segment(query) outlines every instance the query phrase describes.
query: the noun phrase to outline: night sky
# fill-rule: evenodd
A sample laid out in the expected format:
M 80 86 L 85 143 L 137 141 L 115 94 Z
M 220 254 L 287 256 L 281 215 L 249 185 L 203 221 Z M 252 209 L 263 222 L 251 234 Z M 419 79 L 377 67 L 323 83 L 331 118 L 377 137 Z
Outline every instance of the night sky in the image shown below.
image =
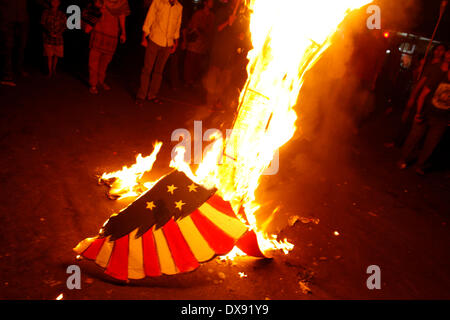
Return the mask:
M 441 0 L 405 0 L 401 1 L 383 0 L 375 0 L 374 2 L 380 5 L 382 18 L 382 28 L 405 32 L 415 33 L 429 38 L 432 34 L 439 15 L 440 6 Z M 450 3 L 449 3 L 444 13 L 444 15 L 440 23 L 435 39 L 440 41 L 449 42 L 450 40 Z

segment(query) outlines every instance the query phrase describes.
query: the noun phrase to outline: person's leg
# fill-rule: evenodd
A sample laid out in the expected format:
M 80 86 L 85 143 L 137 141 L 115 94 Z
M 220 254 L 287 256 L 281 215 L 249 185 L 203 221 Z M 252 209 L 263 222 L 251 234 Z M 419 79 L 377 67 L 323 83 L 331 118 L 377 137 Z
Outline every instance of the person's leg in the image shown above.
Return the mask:
M 194 73 L 194 82 L 199 82 L 201 79 L 204 73 L 205 67 L 205 62 L 207 59 L 207 55 L 205 54 L 198 54 L 197 52 L 195 59 L 195 65 L 196 67 Z
M 26 22 L 21 22 L 16 24 L 17 38 L 18 36 L 17 43 L 17 66 L 18 72 L 22 75 L 27 75 L 25 71 L 24 70 L 24 62 L 25 50 L 27 45 L 28 37 L 28 23 Z
M 205 88 L 207 92 L 206 102 L 208 106 L 212 107 L 216 105 L 218 102 L 220 81 L 219 80 L 220 74 L 220 70 L 217 66 L 213 65 L 211 65 L 208 70 L 206 75 L 203 80 L 203 83 Z
M 419 169 L 423 170 L 426 162 L 430 157 L 436 147 L 440 141 L 446 130 L 448 125 L 448 122 L 446 118 L 440 118 L 430 117 L 429 122 L 430 126 L 425 139 L 423 147 L 419 154 L 419 156 L 416 165 Z
M 158 46 L 150 40 L 146 49 L 143 68 L 141 72 L 140 83 L 140 87 L 137 94 L 137 99 L 144 100 L 147 95 L 149 86 L 150 78 L 155 62 L 158 50 Z
M 51 77 L 53 74 L 53 58 L 49 53 L 47 57 L 48 69 L 48 77 Z
M 180 85 L 180 72 L 179 68 L 180 60 L 180 50 L 178 50 L 170 56 L 170 83 L 172 88 L 178 88 Z
M 96 88 L 98 84 L 99 64 L 99 62 L 101 54 L 98 50 L 92 48 L 90 49 L 89 58 L 89 82 L 91 89 L 89 90 L 93 93 L 96 93 Z
M 109 54 L 103 54 L 105 53 L 101 54 L 99 62 L 99 74 L 98 83 L 105 89 L 109 89 L 109 85 L 108 87 L 105 83 L 106 73 L 108 66 L 111 61 L 113 56 Z
M 163 73 L 165 65 L 170 54 L 170 48 L 164 48 L 160 47 L 158 51 L 156 58 L 154 70 L 152 74 L 152 76 L 148 97 L 149 100 L 156 98 L 157 95 L 159 91 L 162 80 Z
M 396 133 L 393 141 L 395 146 L 399 148 L 401 148 L 405 142 L 410 131 L 412 126 L 412 124 L 414 121 L 414 113 L 410 111 L 410 114 L 404 123 L 401 119 Z
M 14 25 L 11 23 L 4 23 L 1 28 L 1 41 L 3 44 L 3 48 L 2 52 L 4 59 L 3 67 L 2 84 L 7 84 L 16 85 L 13 81 L 13 64 L 12 60 L 14 44 Z
M 58 61 L 58 57 L 59 56 L 55 55 L 53 57 L 52 67 L 53 75 L 57 74 L 56 73 L 56 69 Z
M 428 127 L 427 121 L 420 123 L 414 122 L 410 132 L 403 146 L 402 151 L 402 156 L 399 165 L 401 164 L 404 168 L 412 159 L 413 153 L 416 148 L 418 144 L 425 134 Z
M 195 61 L 194 60 L 194 53 L 190 51 L 187 51 L 186 54 L 184 64 L 184 79 L 186 84 L 189 85 L 193 83 L 193 70 Z

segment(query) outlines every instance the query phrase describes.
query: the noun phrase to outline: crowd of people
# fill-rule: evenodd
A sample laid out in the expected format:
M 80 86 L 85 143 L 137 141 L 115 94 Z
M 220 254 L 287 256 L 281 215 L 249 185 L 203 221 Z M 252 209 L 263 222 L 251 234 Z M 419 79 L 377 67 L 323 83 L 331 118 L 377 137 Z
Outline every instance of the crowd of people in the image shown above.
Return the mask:
M 424 175 L 427 167 L 427 162 L 444 135 L 450 123 L 450 72 L 449 68 L 450 60 L 450 49 L 446 49 L 445 45 L 440 44 L 435 47 L 432 53 L 430 61 L 426 64 L 424 58 L 414 73 L 413 71 L 414 83 L 404 109 L 401 120 L 403 124 L 398 135 L 396 140 L 397 144 L 401 146 L 401 158 L 398 162 L 398 167 L 403 170 L 414 163 L 414 168 L 417 174 Z
M 142 35 L 141 45 L 145 48 L 144 62 L 140 76 L 140 83 L 135 100 L 137 105 L 141 106 L 147 101 L 157 104 L 164 103 L 158 96 L 167 61 L 170 56 L 176 56 L 176 52 L 184 51 L 184 66 L 182 72 L 186 87 L 202 86 L 207 95 L 207 100 L 213 108 L 221 108 L 240 84 L 233 84 L 231 74 L 238 68 L 245 71 L 246 54 L 249 49 L 248 24 L 249 20 L 245 5 L 239 0 L 203 0 L 196 8 L 193 14 L 187 18 L 183 16 L 185 11 L 179 0 L 152 0 L 145 9 L 146 13 L 141 29 Z M 89 93 L 98 94 L 100 90 L 110 90 L 107 80 L 107 70 L 119 44 L 127 41 L 126 20 L 131 12 L 128 0 L 90 0 L 82 8 L 81 26 L 84 33 L 89 36 L 89 57 L 87 62 L 89 73 Z M 29 26 L 29 20 L 27 8 L 27 0 L 10 1 L 0 0 L 0 6 L 2 14 L 0 18 L 2 41 L 4 38 L 4 60 L 1 84 L 7 86 L 16 86 L 16 75 L 25 75 L 23 64 Z M 37 0 L 44 8 L 41 18 L 43 56 L 47 57 L 48 77 L 52 77 L 56 74 L 58 59 L 64 58 L 64 33 L 67 29 L 67 16 L 61 8 L 61 0 Z M 226 91 L 231 87 L 231 95 Z M 13 65 L 17 66 L 15 73 Z
M 182 72 L 186 88 L 201 87 L 206 94 L 206 103 L 214 110 L 232 105 L 238 96 L 246 78 L 247 53 L 251 46 L 248 29 L 249 14 L 243 0 L 203 0 L 193 13 L 186 18 L 186 10 L 179 0 L 145 0 L 145 18 L 141 26 L 142 37 L 140 43 L 146 49 L 139 79 L 139 87 L 135 94 L 135 103 L 140 106 L 149 101 L 156 105 L 164 103 L 159 94 L 166 65 L 170 55 L 177 66 L 180 51 L 184 52 Z M 429 63 L 422 59 L 422 64 L 412 72 L 408 67 L 397 79 L 397 85 L 391 90 L 404 98 L 395 100 L 398 105 L 406 104 L 399 132 L 395 140 L 402 149 L 402 157 L 397 164 L 402 170 L 415 162 L 415 172 L 424 174 L 428 160 L 444 134 L 449 123 L 449 75 L 450 52 L 444 45 L 438 45 L 433 49 Z M 81 25 L 83 32 L 89 36 L 89 55 L 87 63 L 89 72 L 89 93 L 98 94 L 100 90 L 110 90 L 107 80 L 107 70 L 119 44 L 127 42 L 126 18 L 132 13 L 128 0 L 87 0 L 82 9 Z M 24 57 L 30 25 L 26 0 L 0 0 L 0 28 L 3 62 L 1 85 L 16 86 L 16 75 L 28 76 L 23 67 Z M 43 55 L 47 57 L 48 77 L 54 77 L 59 59 L 64 57 L 64 33 L 66 29 L 67 16 L 61 8 L 61 0 L 33 0 L 44 7 L 40 20 L 42 35 Z M 374 87 L 374 72 L 370 72 L 370 81 L 366 81 L 368 87 Z M 360 63 L 367 64 L 367 59 L 361 59 Z M 175 66 L 175 74 L 179 71 Z

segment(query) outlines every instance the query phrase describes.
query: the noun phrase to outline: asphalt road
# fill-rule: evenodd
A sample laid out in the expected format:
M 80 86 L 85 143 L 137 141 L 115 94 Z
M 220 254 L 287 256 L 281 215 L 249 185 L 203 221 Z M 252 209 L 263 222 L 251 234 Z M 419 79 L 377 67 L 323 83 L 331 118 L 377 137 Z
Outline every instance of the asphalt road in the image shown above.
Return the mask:
M 259 218 L 261 222 L 278 206 L 278 212 L 268 229 L 296 245 L 290 254 L 276 253 L 268 260 L 240 258 L 233 262 L 210 261 L 192 273 L 121 283 L 107 277 L 92 263 L 76 260 L 72 249 L 81 239 L 96 235 L 100 227 L 109 216 L 125 206 L 128 202 L 107 200 L 105 187 L 97 185 L 97 175 L 132 164 L 137 153 L 150 154 L 154 140 L 164 141 L 163 149 L 150 176 L 157 177 L 167 172 L 171 148 L 170 135 L 177 128 L 192 128 L 194 120 L 205 119 L 204 128 L 232 118 L 231 112 L 211 114 L 203 105 L 195 91 L 183 89 L 173 91 L 164 86 L 162 93 L 167 102 L 160 106 L 147 104 L 142 108 L 135 107 L 133 97 L 138 85 L 139 69 L 126 67 L 115 61 L 107 79 L 114 90 L 91 96 L 85 83 L 85 72 L 61 72 L 55 79 L 47 79 L 39 70 L 32 70 L 29 78 L 19 80 L 17 88 L 0 87 L 0 143 L 2 154 L 0 161 L 1 200 L 0 229 L 0 299 L 54 299 L 62 292 L 65 299 L 444 299 L 450 298 L 449 173 L 443 169 L 435 170 L 424 177 L 417 176 L 412 170 L 400 171 L 394 166 L 400 151 L 383 147 L 397 126 L 394 119 L 381 115 L 374 118 L 344 144 L 328 145 L 305 144 L 298 140 L 292 141 L 280 151 L 280 171 L 277 175 L 264 177 L 257 195 L 262 207 Z M 66 289 L 67 266 L 78 264 L 82 271 L 82 290 Z M 366 268 L 377 264 L 381 270 L 381 290 L 368 290 Z M 294 225 L 288 223 L 296 215 L 299 219 Z M 243 271 L 248 277 L 241 278 L 238 273 Z

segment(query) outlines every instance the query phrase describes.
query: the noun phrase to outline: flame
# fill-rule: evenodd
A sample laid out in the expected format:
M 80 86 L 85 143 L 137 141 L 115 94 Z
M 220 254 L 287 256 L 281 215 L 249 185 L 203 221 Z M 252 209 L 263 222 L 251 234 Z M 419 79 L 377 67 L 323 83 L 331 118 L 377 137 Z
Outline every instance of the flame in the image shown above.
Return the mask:
M 240 96 L 238 114 L 234 122 L 232 133 L 226 139 L 224 163 L 213 170 L 202 168 L 203 171 L 215 172 L 214 183 L 223 198 L 231 202 L 237 213 L 242 205 L 245 210 L 245 219 L 256 233 L 262 251 L 281 250 L 286 254 L 294 247 L 286 239 L 279 241 L 275 235 L 267 235 L 258 227 L 255 214 L 260 207 L 255 198 L 255 192 L 258 187 L 261 176 L 269 166 L 279 148 L 291 139 L 297 129 L 295 125 L 297 117 L 294 109 L 305 73 L 310 69 L 330 45 L 332 36 L 337 30 L 338 26 L 350 11 L 371 2 L 370 0 L 341 0 L 313 1 L 283 0 L 275 2 L 260 0 L 250 0 L 247 5 L 251 12 L 250 27 L 253 49 L 248 53 L 249 63 L 247 68 L 248 78 Z M 211 164 L 202 163 L 200 167 Z
M 178 147 L 169 166 L 185 173 L 189 178 L 209 189 L 215 187 L 221 197 L 230 202 L 241 220 L 256 232 L 261 250 L 265 253 L 275 250 L 281 250 L 286 254 L 295 247 L 285 239 L 280 241 L 276 235 L 267 235 L 264 230 L 268 222 L 259 227 L 257 223 L 255 213 L 260 207 L 255 196 L 261 176 L 270 165 L 280 148 L 292 138 L 296 130 L 297 115 L 294 109 L 305 74 L 312 67 L 331 44 L 331 39 L 340 24 L 349 12 L 371 2 L 371 0 L 323 0 L 319 1 L 285 0 L 274 1 L 260 0 L 246 0 L 247 6 L 251 13 L 250 29 L 253 48 L 248 54 L 249 63 L 247 68 L 248 78 L 240 94 L 238 112 L 231 132 L 225 141 L 220 137 L 210 136 L 211 144 L 194 174 L 185 159 L 183 147 Z M 143 169 L 138 166 L 124 169 L 119 172 L 103 175 L 101 179 L 116 178 L 112 186 L 121 197 L 139 195 L 140 190 L 136 190 L 137 182 L 153 163 L 159 148 L 157 144 L 151 156 L 150 165 Z M 244 253 L 236 248 L 223 259 L 231 259 Z
M 138 154 L 136 158 L 136 163 L 129 167 L 123 166 L 122 170 L 109 173 L 103 173 L 99 181 L 102 183 L 106 184 L 110 187 L 109 194 L 110 197 L 116 199 L 121 199 L 129 197 L 135 197 L 149 189 L 156 183 L 156 181 L 152 182 L 140 183 L 139 181 L 145 173 L 151 171 L 152 168 L 158 154 L 162 146 L 162 142 L 155 142 L 153 151 L 148 157 L 142 157 L 142 154 Z

